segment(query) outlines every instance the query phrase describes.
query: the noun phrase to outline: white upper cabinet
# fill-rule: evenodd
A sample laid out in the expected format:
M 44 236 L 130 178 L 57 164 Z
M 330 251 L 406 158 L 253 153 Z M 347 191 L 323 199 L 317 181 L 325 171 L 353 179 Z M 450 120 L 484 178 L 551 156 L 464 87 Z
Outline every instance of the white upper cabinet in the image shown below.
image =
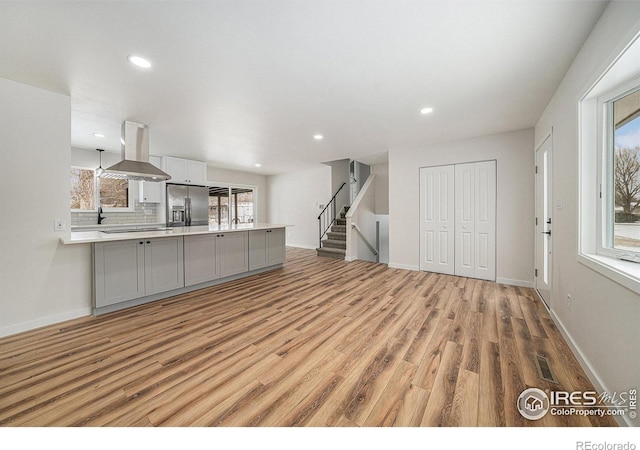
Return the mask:
M 207 167 L 205 162 L 189 160 L 185 159 L 168 156 L 164 156 L 163 159 L 163 170 L 171 176 L 170 182 L 175 183 L 198 185 L 205 185 L 207 177 Z
M 139 203 L 163 203 L 163 194 L 165 187 L 165 182 L 161 182 L 139 181 Z M 149 155 L 149 162 L 153 165 L 159 168 L 162 168 L 162 158 L 157 156 L 153 156 Z

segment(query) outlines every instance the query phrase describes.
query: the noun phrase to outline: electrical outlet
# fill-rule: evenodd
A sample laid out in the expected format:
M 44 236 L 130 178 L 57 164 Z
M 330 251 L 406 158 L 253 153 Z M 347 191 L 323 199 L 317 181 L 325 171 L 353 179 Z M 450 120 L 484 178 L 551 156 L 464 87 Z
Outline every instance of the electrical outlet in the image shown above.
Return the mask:
M 66 229 L 66 222 L 62 219 L 54 219 L 54 231 L 65 231 Z
M 567 308 L 570 312 L 571 310 L 571 308 L 572 298 L 570 294 L 567 294 Z

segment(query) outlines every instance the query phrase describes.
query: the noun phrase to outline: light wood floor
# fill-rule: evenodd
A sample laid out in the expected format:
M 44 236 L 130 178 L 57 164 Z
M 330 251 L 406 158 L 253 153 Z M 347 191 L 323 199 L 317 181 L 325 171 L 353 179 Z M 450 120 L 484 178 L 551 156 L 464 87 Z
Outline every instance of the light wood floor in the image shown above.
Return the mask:
M 347 262 L 316 257 L 314 251 L 289 248 L 284 269 L 104 316 L 84 318 L 0 339 L 0 425 L 7 426 L 556 426 L 616 426 L 612 419 L 546 415 L 541 421 L 527 421 L 516 410 L 516 398 L 527 387 L 569 391 L 593 388 L 533 290 L 444 275 L 397 270 L 366 262 Z M 535 354 L 545 354 L 559 380 L 558 386 L 539 379 L 534 363 Z

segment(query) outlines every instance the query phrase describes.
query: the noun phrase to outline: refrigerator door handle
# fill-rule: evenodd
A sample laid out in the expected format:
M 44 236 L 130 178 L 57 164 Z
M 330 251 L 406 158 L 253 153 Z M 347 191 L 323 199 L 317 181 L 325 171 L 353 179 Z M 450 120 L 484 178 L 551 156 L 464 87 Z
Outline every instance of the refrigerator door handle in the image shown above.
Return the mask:
M 191 200 L 188 196 L 185 199 L 185 225 L 190 227 L 191 223 Z

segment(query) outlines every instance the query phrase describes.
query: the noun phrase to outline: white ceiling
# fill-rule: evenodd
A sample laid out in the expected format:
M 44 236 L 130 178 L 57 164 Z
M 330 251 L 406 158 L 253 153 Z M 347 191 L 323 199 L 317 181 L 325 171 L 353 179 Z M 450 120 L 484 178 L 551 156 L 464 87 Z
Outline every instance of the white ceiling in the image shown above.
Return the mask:
M 533 127 L 570 64 L 605 7 L 607 2 L 591 1 L 269 1 L 228 1 L 0 2 L 0 76 L 72 96 L 72 146 L 83 148 L 102 148 L 119 153 L 120 122 L 128 119 L 150 125 L 151 153 L 206 160 L 214 166 L 267 174 L 303 169 L 325 161 L 347 158 L 376 162 L 391 149 Z M 151 60 L 153 69 L 143 70 L 130 66 L 126 57 L 137 53 Z M 433 106 L 434 113 L 423 116 L 418 113 L 423 106 Z M 93 132 L 105 133 L 107 138 L 95 138 Z M 312 139 L 318 133 L 325 135 L 322 141 Z

